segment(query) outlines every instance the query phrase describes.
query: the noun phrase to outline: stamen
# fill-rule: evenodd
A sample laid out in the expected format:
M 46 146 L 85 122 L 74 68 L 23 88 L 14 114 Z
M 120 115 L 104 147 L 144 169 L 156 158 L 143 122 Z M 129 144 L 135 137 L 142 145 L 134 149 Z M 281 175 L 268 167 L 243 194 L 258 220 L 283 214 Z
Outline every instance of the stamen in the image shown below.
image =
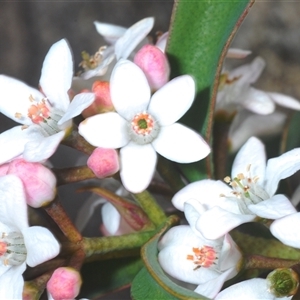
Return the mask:
M 192 270 L 196 270 L 201 267 L 209 268 L 210 267 L 214 264 L 217 259 L 217 257 L 216 252 L 214 248 L 210 246 L 204 246 L 200 248 L 192 248 L 194 255 L 190 254 L 187 255 L 187 260 L 193 260 L 196 267 Z

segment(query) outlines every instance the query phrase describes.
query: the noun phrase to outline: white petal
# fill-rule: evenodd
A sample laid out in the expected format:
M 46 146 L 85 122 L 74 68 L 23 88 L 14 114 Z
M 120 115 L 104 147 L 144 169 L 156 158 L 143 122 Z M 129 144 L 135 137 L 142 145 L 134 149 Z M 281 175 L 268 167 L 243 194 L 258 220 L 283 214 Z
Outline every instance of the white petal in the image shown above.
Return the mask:
M 298 185 L 298 186 L 294 192 L 291 199 L 291 203 L 296 207 L 299 204 L 300 200 L 300 185 Z
M 253 52 L 249 51 L 251 50 L 246 50 L 235 48 L 229 48 L 227 54 L 226 53 L 226 58 L 231 58 L 240 59 L 244 58 Z
M 249 205 L 248 208 L 255 214 L 263 218 L 272 219 L 277 219 L 285 216 L 291 214 L 296 213 L 296 210 L 288 198 L 283 195 L 276 195 L 271 198 L 254 205 Z
M 114 44 L 118 39 L 124 35 L 127 29 L 123 27 L 112 24 L 95 21 L 94 24 L 98 33 L 103 36 L 104 39 L 110 44 Z
M 88 142 L 94 146 L 98 147 L 111 148 L 118 148 L 122 147 L 128 143 L 130 139 L 127 129 L 127 121 L 118 114 L 114 112 L 107 112 L 109 113 L 100 114 L 90 117 L 80 123 L 79 128 L 79 132 Z
M 275 109 L 275 105 L 268 93 L 263 91 L 258 90 L 251 87 L 247 90 L 247 91 L 243 96 L 244 100 L 243 101 L 243 106 L 249 110 L 253 112 L 258 114 L 265 115 L 272 113 Z
M 152 96 L 148 109 L 149 113 L 152 114 L 162 127 L 164 126 L 172 124 L 182 117 L 191 106 L 194 100 L 195 94 L 195 82 L 191 76 L 187 75 L 183 75 L 175 78 L 166 84 L 161 88 Z
M 233 285 L 220 292 L 215 299 L 216 300 L 226 299 L 231 300 L 256 300 L 254 299 L 261 300 L 266 300 L 270 299 L 271 300 L 276 299 L 275 296 L 268 292 L 267 284 L 265 279 L 257 278 L 253 278 L 255 279 L 250 279 Z M 285 298 L 280 298 L 283 299 Z
M 114 106 L 117 112 L 122 116 L 129 121 L 133 118 L 135 114 L 145 111 L 147 109 L 150 99 L 150 88 L 146 77 L 142 71 L 138 66 L 131 62 L 127 60 L 120 60 L 116 65 L 112 73 L 110 81 L 110 86 L 111 98 Z
M 36 266 L 57 256 L 59 253 L 60 248 L 59 244 L 52 234 L 48 229 L 38 226 L 32 226 L 22 231 L 23 236 L 25 245 L 27 250 L 27 256 L 26 263 L 31 267 Z
M 20 179 L 13 175 L 0 176 L 0 222 L 9 227 L 10 231 L 14 231 L 21 232 L 23 229 L 28 227 L 27 212 L 27 208 L 25 194 L 23 185 Z
M 299 230 L 300 222 L 300 213 L 295 213 L 282 218 L 275 220 L 272 224 L 271 223 L 270 230 L 274 237 L 278 239 L 283 243 L 289 246 L 297 248 L 300 248 L 300 234 Z
M 72 79 L 73 73 L 73 64 L 72 55 L 70 49 L 66 40 L 62 39 L 51 46 L 44 60 L 41 74 L 40 83 L 43 92 L 47 97 L 52 105 L 57 108 L 65 112 L 68 107 L 70 102 L 69 97 L 67 93 L 71 86 Z
M 118 230 L 120 226 L 121 216 L 117 209 L 111 204 L 112 203 L 107 202 L 102 206 L 101 212 L 103 224 L 106 229 L 109 233 L 111 235 L 115 235 Z
M 93 93 L 82 93 L 75 96 L 69 106 L 66 112 L 60 120 L 59 119 L 58 125 L 60 125 L 69 120 L 79 115 L 82 111 L 93 103 L 95 99 L 95 94 Z
M 220 195 L 223 194 L 231 194 L 232 189 L 224 183 L 220 181 L 216 181 L 207 179 L 208 180 L 203 180 L 195 182 L 189 184 L 178 192 L 175 195 L 172 200 L 172 204 L 178 209 L 182 211 L 184 210 L 184 203 L 189 200 L 194 201 L 200 202 L 207 209 L 220 204 L 223 200 Z M 205 197 L 202 196 L 205 195 Z
M 53 155 L 61 141 L 64 137 L 65 135 L 65 131 L 61 131 L 51 136 L 38 138 L 34 140 L 32 140 L 26 143 L 23 154 L 24 159 L 30 162 L 42 162 L 44 161 Z
M 153 146 L 158 153 L 170 160 L 175 161 L 181 163 L 189 163 L 193 162 L 198 161 L 206 157 L 210 152 L 210 148 L 208 145 L 200 135 L 194 131 L 178 123 L 171 124 L 173 125 L 160 128 L 160 131 L 158 136 L 152 143 Z
M 296 99 L 286 95 L 278 93 L 272 93 L 268 92 L 268 94 L 275 103 L 281 106 L 296 110 L 300 110 L 300 104 L 299 100 Z
M 232 178 L 236 177 L 239 173 L 247 174 L 247 169 L 250 164 L 250 171 L 251 177 L 258 176 L 260 185 L 263 185 L 265 176 L 266 162 L 266 156 L 264 144 L 260 140 L 255 137 L 251 137 L 238 152 L 233 163 L 231 176 Z
M 155 170 L 157 157 L 156 153 L 151 144 L 143 145 L 138 145 L 132 142 L 121 149 L 120 153 L 121 167 L 120 174 L 124 187 L 129 191 L 135 193 L 141 192 L 147 188 L 153 176 Z
M 45 97 L 37 90 L 16 79 L 6 76 L 0 74 L 0 86 L 1 92 L 0 111 L 5 115 L 18 123 L 28 125 L 33 124 L 31 120 L 28 116 L 28 111 L 29 107 L 33 104 L 30 100 L 30 96 L 31 96 L 38 101 L 42 100 Z M 15 117 L 16 113 L 21 114 L 21 117 Z
M 24 284 L 24 280 L 22 274 L 25 270 L 26 268 L 26 264 L 24 263 L 18 266 L 8 267 L 7 265 L 7 271 L 3 274 L 1 275 L 0 280 L 0 299 L 22 299 L 23 288 Z
M 157 47 L 163 52 L 165 52 L 166 47 L 168 38 L 169 36 L 169 32 L 166 32 L 160 36 L 155 45 Z
M 300 169 L 300 148 L 296 148 L 281 155 L 281 156 L 274 158 L 268 160 L 266 171 L 266 175 L 265 190 L 270 194 L 268 195 L 273 195 L 276 191 L 280 180 L 291 176 Z
M 187 221 L 192 229 L 192 230 L 196 230 L 196 224 L 199 217 L 202 214 L 206 211 L 205 207 L 198 201 L 194 199 L 189 199 L 191 200 L 187 200 L 184 204 L 184 213 Z M 195 231 L 196 235 L 198 234 Z
M 244 223 L 250 222 L 254 220 L 256 216 L 254 215 L 249 215 L 235 214 L 216 206 L 201 215 L 198 220 L 196 227 L 206 239 L 216 239 L 221 237 L 236 227 Z M 217 219 L 217 224 L 216 222 Z
M 126 30 L 125 34 L 120 38 L 118 40 L 115 45 L 115 51 L 117 59 L 124 58 L 124 59 L 128 58 L 131 53 L 136 47 L 148 34 L 151 30 L 154 24 L 154 19 L 153 17 L 150 17 L 143 19 L 136 23 Z

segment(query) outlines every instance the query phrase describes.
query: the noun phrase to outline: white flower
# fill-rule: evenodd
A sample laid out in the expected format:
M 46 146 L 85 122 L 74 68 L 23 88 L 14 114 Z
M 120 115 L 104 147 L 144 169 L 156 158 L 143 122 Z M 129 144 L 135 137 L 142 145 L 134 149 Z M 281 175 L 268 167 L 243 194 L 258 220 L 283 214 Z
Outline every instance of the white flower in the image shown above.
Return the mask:
M 223 235 L 242 223 L 254 221 L 257 216 L 262 218 L 273 219 L 277 219 L 296 212 L 290 201 L 283 195 L 274 195 L 277 189 L 279 181 L 290 176 L 300 169 L 300 148 L 292 150 L 278 157 L 270 159 L 266 162 L 264 145 L 256 138 L 252 137 L 248 141 L 239 151 L 234 161 L 232 168 L 232 179 L 227 176 L 226 180 L 231 187 L 221 181 L 207 180 L 200 181 L 189 184 L 175 195 L 172 201 L 176 208 L 183 210 L 185 202 L 192 203 L 201 213 L 197 221 L 196 227 L 206 238 L 215 239 Z
M 73 73 L 73 67 L 72 56 L 66 40 L 60 40 L 51 47 L 44 60 L 40 82 L 42 92 L 28 86 L 24 83 L 13 78 L 4 75 L 0 75 L 0 86 L 1 92 L 0 111 L 13 120 L 24 125 L 15 127 L 5 132 L 0 135 L 0 143 L 2 146 L 0 154 L 0 163 L 3 163 L 22 154 L 25 160 L 35 162 L 43 161 L 52 155 L 56 149 L 58 145 L 72 125 L 71 119 L 79 114 L 94 101 L 94 94 L 90 93 L 85 93 L 77 95 L 71 103 L 68 94 L 71 84 Z
M 79 132 L 88 142 L 97 147 L 112 148 L 120 148 L 121 169 L 120 173 L 123 185 L 130 191 L 136 193 L 141 192 L 149 185 L 155 169 L 157 157 L 156 152 L 171 160 L 182 163 L 188 163 L 197 161 L 207 156 L 210 151 L 209 147 L 199 134 L 176 122 L 190 107 L 193 101 L 195 92 L 195 83 L 191 76 L 186 75 L 175 78 L 160 89 L 151 97 L 150 90 L 146 77 L 140 68 L 128 60 L 120 60 L 114 68 L 111 78 L 111 96 L 116 112 L 110 112 L 93 116 L 82 122 L 79 127 Z
M 1 234 L 0 243 L 1 247 L 0 264 L 0 299 L 22 299 L 22 294 L 24 282 L 22 274 L 26 268 L 26 264 L 33 267 L 53 258 L 58 255 L 60 246 L 52 234 L 48 229 L 38 226 L 29 227 L 27 217 L 27 209 L 24 190 L 20 179 L 13 175 L 9 175 L 0 177 L 0 226 Z
M 265 62 L 261 57 L 256 57 L 251 64 L 241 66 L 233 70 L 228 73 L 224 73 L 221 81 L 220 89 L 217 95 L 216 111 L 226 110 L 225 111 L 233 112 L 240 108 L 244 108 L 258 114 L 266 115 L 275 111 L 275 104 L 286 107 L 291 109 L 300 110 L 300 105 L 299 101 L 291 97 L 278 93 L 265 92 L 251 87 L 251 84 L 257 80 L 265 66 Z
M 94 23 L 97 31 L 112 46 L 104 47 L 100 48 L 98 55 L 99 57 L 99 62 L 97 66 L 93 69 L 89 69 L 82 73 L 80 77 L 84 79 L 88 79 L 95 76 L 101 76 L 105 74 L 110 64 L 116 59 L 117 61 L 122 58 L 127 59 L 134 50 L 146 37 L 153 27 L 154 23 L 154 17 L 149 17 L 139 21 L 127 29 L 123 27 L 111 24 L 103 23 L 95 21 Z
M 173 277 L 184 282 L 198 285 L 195 292 L 207 297 L 211 298 L 215 297 L 222 287 L 224 282 L 229 279 L 234 277 L 238 272 L 238 265 L 241 259 L 241 254 L 234 242 L 228 234 L 216 240 L 209 240 L 205 239 L 195 226 L 199 213 L 191 206 L 187 206 L 185 210 L 185 215 L 190 225 L 182 225 L 171 228 L 162 238 L 159 243 L 158 247 L 160 251 L 158 257 L 159 262 L 164 271 Z
M 292 299 L 292 296 L 288 297 L 282 297 L 278 298 L 269 292 L 267 286 L 266 279 L 258 278 L 253 278 L 255 279 L 250 279 L 233 285 L 227 288 L 218 294 L 215 300 L 221 300 L 225 299 L 232 300 L 285 300 Z

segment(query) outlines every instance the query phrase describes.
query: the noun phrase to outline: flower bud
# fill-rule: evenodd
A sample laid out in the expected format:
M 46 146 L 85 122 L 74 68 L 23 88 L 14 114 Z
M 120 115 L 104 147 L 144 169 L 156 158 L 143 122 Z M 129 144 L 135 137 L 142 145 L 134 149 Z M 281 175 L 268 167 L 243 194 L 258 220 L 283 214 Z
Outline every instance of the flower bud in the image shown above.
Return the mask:
M 56 195 L 56 178 L 50 170 L 41 164 L 37 163 L 27 162 L 22 159 L 16 159 L 9 163 L 9 167 L 6 174 L 14 174 L 20 178 L 24 186 L 26 197 L 27 204 L 33 207 L 40 207 L 46 205 L 54 199 Z
M 79 293 L 82 282 L 81 277 L 78 271 L 70 267 L 61 267 L 55 270 L 47 284 L 47 288 L 54 300 L 61 300 L 74 299 Z
M 85 118 L 101 113 L 112 111 L 114 111 L 114 107 L 111 100 L 109 82 L 103 81 L 95 81 L 92 87 L 92 91 L 95 95 L 95 99 L 93 103 L 82 112 L 83 117 Z
M 24 284 L 22 296 L 22 300 L 25 300 L 38 299 L 41 293 L 37 287 L 38 286 L 36 286 L 30 282 L 26 282 L 25 280 Z
M 136 54 L 134 58 L 134 63 L 142 69 L 146 76 L 149 84 L 152 90 L 157 90 L 167 83 L 169 81 L 170 69 L 168 61 L 166 56 L 158 47 L 151 45 L 146 45 L 140 49 Z
M 293 295 L 297 292 L 299 284 L 299 279 L 298 275 L 294 270 L 286 268 L 278 268 L 268 274 L 267 279 L 266 277 L 269 292 L 271 293 L 278 298 L 284 297 L 288 297 Z
M 90 156 L 87 162 L 87 166 L 91 169 L 98 178 L 103 178 L 111 176 L 116 173 L 119 169 L 119 159 L 117 151 L 114 149 L 100 148 L 96 148 Z

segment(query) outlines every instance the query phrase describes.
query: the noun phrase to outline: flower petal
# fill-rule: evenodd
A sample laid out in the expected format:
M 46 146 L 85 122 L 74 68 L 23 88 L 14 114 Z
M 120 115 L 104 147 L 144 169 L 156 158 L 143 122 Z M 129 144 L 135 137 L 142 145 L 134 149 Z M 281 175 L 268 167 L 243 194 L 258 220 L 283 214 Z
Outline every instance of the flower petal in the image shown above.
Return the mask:
M 151 30 L 154 24 L 154 19 L 153 17 L 149 17 L 143 19 L 136 23 L 126 30 L 125 34 L 121 37 L 118 40 L 115 45 L 115 52 L 117 59 L 124 58 L 124 59 L 128 58 L 131 53 L 136 47 L 148 34 Z
M 22 264 L 17 266 L 13 266 L 9 268 L 10 267 L 6 266 L 7 270 L 4 274 L 1 275 L 0 286 L 0 299 L 22 299 L 23 288 L 24 284 L 24 280 L 22 274 L 25 270 L 26 268 L 26 264 L 24 263 Z
M 118 39 L 124 35 L 127 29 L 123 27 L 112 24 L 95 21 L 94 24 L 98 33 L 105 39 L 105 41 L 109 43 L 110 44 L 114 44 Z
M 292 175 L 300 169 L 300 148 L 296 148 L 281 155 L 281 156 L 270 159 L 268 161 L 266 170 L 265 189 L 271 197 L 276 192 L 278 185 L 279 181 L 288 177 Z
M 53 135 L 46 137 L 39 137 L 28 142 L 26 144 L 24 148 L 23 157 L 26 160 L 30 162 L 43 162 L 47 159 L 53 155 L 61 141 L 64 137 L 65 135 L 65 131 L 61 131 Z M 29 128 L 25 130 L 28 130 L 32 128 Z
M 270 230 L 274 237 L 275 237 L 280 240 L 280 241 L 286 245 L 297 248 L 300 248 L 300 233 L 298 229 L 299 229 L 300 223 L 300 213 L 295 213 L 276 220 L 271 224 L 270 229 Z
M 121 219 L 120 213 L 118 211 L 111 203 L 107 202 L 102 206 L 101 212 L 103 224 L 110 235 L 115 235 L 119 228 Z
M 152 143 L 153 146 L 158 153 L 170 160 L 175 161 L 181 163 L 189 163 L 193 162 L 198 161 L 206 157 L 210 152 L 210 148 L 208 145 L 200 135 L 194 131 L 178 123 L 171 124 L 173 125 L 159 128 L 161 129 L 158 136 Z
M 28 125 L 33 124 L 31 120 L 28 116 L 28 110 L 32 103 L 30 100 L 30 96 L 31 96 L 38 101 L 42 100 L 45 97 L 39 91 L 14 78 L 3 75 L 0 75 L 0 82 L 1 94 L 0 109 L 1 113 L 18 123 Z M 18 113 L 17 118 L 16 113 Z
M 82 93 L 75 96 L 69 106 L 67 110 L 63 116 L 58 122 L 58 125 L 60 125 L 69 120 L 70 120 L 76 116 L 78 116 L 82 111 L 93 103 L 95 99 L 95 94 L 93 93 Z
M 42 69 L 41 73 L 40 84 L 43 92 L 47 97 L 52 106 L 65 112 L 70 104 L 70 100 L 68 94 L 68 90 L 70 89 L 72 80 L 73 72 L 73 64 L 72 55 L 70 49 L 66 40 L 62 39 L 51 46 L 44 60 Z
M 191 106 L 194 100 L 195 94 L 195 82 L 191 76 L 187 75 L 183 75 L 175 78 L 167 83 L 154 94 L 151 99 L 148 109 L 149 113 L 152 114 L 159 123 L 160 126 L 166 126 L 172 124 L 182 117 Z
M 223 200 L 220 195 L 223 194 L 231 194 L 232 189 L 224 183 L 220 181 L 218 181 L 207 179 L 208 180 L 203 180 L 195 182 L 189 184 L 178 192 L 175 195 L 172 199 L 172 204 L 178 209 L 182 211 L 184 210 L 184 203 L 189 200 L 199 202 L 204 205 L 205 209 L 207 209 L 220 204 Z M 205 197 L 202 196 L 205 195 Z
M 24 188 L 22 183 L 20 179 L 13 175 L 7 175 L 0 177 L 0 222 L 7 226 L 8 226 L 10 232 L 14 231 L 21 232 L 23 229 L 28 227 L 27 212 L 27 208 Z
M 90 117 L 80 123 L 79 128 L 79 132 L 88 142 L 94 146 L 98 147 L 111 148 L 118 148 L 122 147 L 128 143 L 130 139 L 127 129 L 127 121 L 118 114 L 114 112 L 107 112 L 109 113 L 100 114 Z
M 129 191 L 135 193 L 141 192 L 147 188 L 153 176 L 155 170 L 157 157 L 156 153 L 151 144 L 143 145 L 138 145 L 132 142 L 131 142 L 120 150 L 121 169 L 120 174 L 124 187 Z
M 246 57 L 250 54 L 253 53 L 249 50 L 245 50 L 237 48 L 229 48 L 226 55 L 226 58 L 230 58 L 241 59 Z
M 167 41 L 169 36 L 169 32 L 166 32 L 160 36 L 157 41 L 155 45 L 157 47 L 163 52 L 165 52 Z
M 268 94 L 275 103 L 281 106 L 296 110 L 300 110 L 300 101 L 294 98 L 283 94 L 277 93 L 272 93 L 268 92 Z
M 60 245 L 54 237 L 52 233 L 48 229 L 38 226 L 32 226 L 22 231 L 23 236 L 25 245 L 27 250 L 27 257 L 26 262 L 31 268 L 38 265 L 57 256 L 60 250 Z
M 110 81 L 110 86 L 111 98 L 114 106 L 117 112 L 123 117 L 129 121 L 133 118 L 135 114 L 145 111 L 147 109 L 150 99 L 150 88 L 146 77 L 142 71 L 138 66 L 131 62 L 123 59 L 118 62 L 113 70 Z
M 273 197 L 267 200 L 265 200 L 257 204 L 253 205 L 254 204 L 248 205 L 248 209 L 250 210 L 255 214 L 260 217 L 270 219 L 277 219 L 283 217 L 287 215 L 292 214 L 297 212 L 296 210 L 288 198 L 283 195 L 274 195 Z
M 231 173 L 232 178 L 236 177 L 239 173 L 246 174 L 250 164 L 250 171 L 251 177 L 258 176 L 258 180 L 257 182 L 263 185 L 265 176 L 266 160 L 266 156 L 264 144 L 260 140 L 255 137 L 251 137 L 238 152 L 233 163 L 232 170 L 232 175 Z
M 209 210 L 204 213 L 200 216 L 196 225 L 196 229 L 199 230 L 202 235 L 207 239 L 215 239 L 219 238 L 227 233 L 234 228 L 244 223 L 250 222 L 254 220 L 256 216 L 255 215 L 251 215 L 235 214 L 225 210 L 217 206 L 215 206 Z M 217 224 L 216 222 L 217 219 Z

